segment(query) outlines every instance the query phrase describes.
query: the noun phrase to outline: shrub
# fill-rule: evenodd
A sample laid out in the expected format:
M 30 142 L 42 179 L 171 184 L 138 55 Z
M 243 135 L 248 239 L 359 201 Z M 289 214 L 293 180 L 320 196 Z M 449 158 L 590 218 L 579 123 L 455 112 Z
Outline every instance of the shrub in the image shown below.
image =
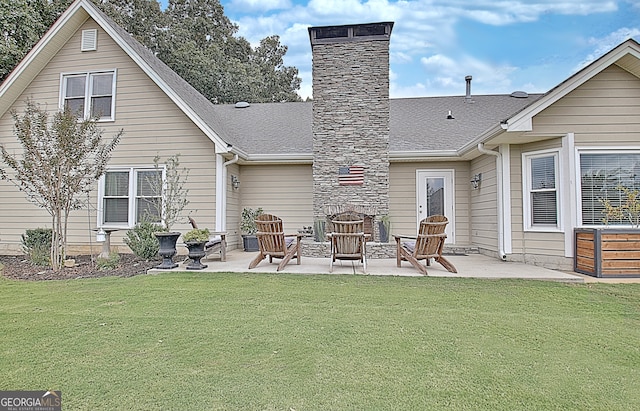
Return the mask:
M 97 266 L 98 270 L 102 270 L 113 269 L 117 268 L 120 260 L 120 257 L 119 253 L 115 252 L 110 254 L 108 258 L 98 258 L 97 261 Z
M 209 240 L 210 234 L 209 229 L 194 229 L 184 234 L 183 235 L 183 240 L 185 243 L 194 241 L 195 242 L 205 242 Z
M 128 231 L 124 240 L 125 244 L 130 248 L 135 255 L 148 260 L 157 257 L 159 249 L 159 244 L 154 234 L 157 232 L 164 231 L 164 229 L 161 225 L 148 222 L 143 222 L 137 224 L 134 228 Z
M 257 231 L 257 225 L 255 222 L 256 218 L 263 213 L 263 209 L 261 208 L 254 209 L 250 208 L 243 208 L 241 218 L 241 223 L 240 227 L 242 232 L 248 235 L 254 235 Z
M 45 228 L 39 228 L 28 230 L 21 236 L 21 245 L 24 252 L 32 263 L 39 266 L 46 266 L 50 264 L 50 257 L 52 238 L 52 230 Z

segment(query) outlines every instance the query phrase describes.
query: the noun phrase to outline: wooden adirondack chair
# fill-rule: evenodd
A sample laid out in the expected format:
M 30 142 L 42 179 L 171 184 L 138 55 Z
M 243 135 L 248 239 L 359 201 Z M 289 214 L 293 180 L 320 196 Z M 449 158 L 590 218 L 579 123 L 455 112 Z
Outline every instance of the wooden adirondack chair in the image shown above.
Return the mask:
M 258 240 L 259 252 L 255 259 L 249 264 L 249 269 L 255 268 L 260 262 L 268 256 L 270 264 L 273 262 L 273 258 L 282 259 L 277 268 L 277 271 L 282 270 L 290 261 L 294 256 L 297 257 L 297 264 L 299 265 L 301 261 L 301 234 L 297 234 L 285 235 L 283 231 L 283 223 L 281 219 L 271 214 L 262 214 L 257 217 L 256 222 L 258 230 L 256 234 Z
M 360 261 L 363 265 L 363 269 L 366 274 L 366 242 L 371 235 L 364 233 L 364 220 L 356 214 L 344 213 L 332 220 L 333 231 L 327 235 L 330 241 L 331 249 L 330 272 L 332 272 L 334 264 L 336 260 L 349 260 Z
M 442 252 L 446 236 L 445 230 L 448 220 L 445 216 L 440 215 L 436 215 L 425 218 L 421 221 L 417 237 L 411 237 L 394 235 L 397 246 L 397 267 L 401 267 L 401 261 L 409 261 L 418 271 L 427 276 L 427 268 L 418 261 L 425 260 L 428 267 L 432 258 L 450 272 L 457 273 L 456 269 L 452 263 L 442 256 Z M 411 239 L 414 241 L 401 241 L 404 239 Z

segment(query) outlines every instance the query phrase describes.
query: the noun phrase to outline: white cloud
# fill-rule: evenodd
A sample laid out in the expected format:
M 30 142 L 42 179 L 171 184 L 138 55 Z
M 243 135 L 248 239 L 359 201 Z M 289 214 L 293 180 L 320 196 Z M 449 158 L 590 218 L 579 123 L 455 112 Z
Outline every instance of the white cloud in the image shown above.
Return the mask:
M 390 84 L 390 95 L 394 98 L 403 98 L 418 97 L 422 97 L 428 94 L 427 86 L 421 83 L 412 84 L 405 86 L 400 85 L 393 81 Z
M 619 44 L 628 39 L 640 36 L 640 28 L 631 28 L 623 27 L 613 32 L 602 38 L 591 38 L 587 40 L 594 48 L 593 52 L 586 56 L 584 60 L 579 63 L 575 68 L 576 72 L 594 61 Z
M 488 27 L 501 27 L 506 25 L 523 24 L 523 30 L 531 30 L 537 21 L 548 16 L 581 16 L 602 13 L 610 20 L 620 3 L 611 0 L 331 0 L 222 0 L 226 10 L 234 10 L 240 34 L 256 46 L 263 37 L 275 34 L 280 35 L 282 44 L 288 46 L 284 64 L 299 68 L 302 85 L 299 94 L 304 97 L 311 96 L 311 50 L 307 29 L 311 26 L 349 24 L 379 21 L 395 21 L 391 39 L 390 59 L 392 67 L 391 96 L 440 95 L 463 94 L 465 90 L 464 75 L 473 74 L 473 90 L 479 94 L 510 92 L 516 89 L 523 89 L 537 82 L 541 83 L 538 88 L 546 88 L 546 82 L 558 83 L 555 79 L 539 79 L 534 76 L 542 72 L 544 76 L 554 75 L 554 70 L 546 67 L 544 72 L 522 61 L 520 56 L 511 56 L 515 61 L 487 61 L 482 57 L 482 51 L 472 48 L 473 39 L 460 39 L 458 33 L 460 26 L 469 20 Z M 618 30 L 605 38 L 591 40 L 594 52 L 580 64 L 586 64 L 621 41 L 621 36 L 638 36 L 638 29 L 631 28 Z M 561 51 L 555 51 L 543 64 L 556 65 L 560 58 L 566 72 L 575 64 L 577 53 L 574 49 L 575 56 L 569 57 Z M 638 0 L 620 0 L 634 6 L 640 4 Z M 576 38 L 567 38 L 567 47 L 576 42 Z M 583 27 L 582 32 L 589 33 L 589 27 Z M 262 7 L 260 12 L 254 12 L 257 6 Z M 624 30 L 629 34 L 620 34 Z
M 262 12 L 266 11 L 286 9 L 292 6 L 289 0 L 232 0 L 228 6 L 231 9 L 243 10 L 248 11 L 258 11 Z

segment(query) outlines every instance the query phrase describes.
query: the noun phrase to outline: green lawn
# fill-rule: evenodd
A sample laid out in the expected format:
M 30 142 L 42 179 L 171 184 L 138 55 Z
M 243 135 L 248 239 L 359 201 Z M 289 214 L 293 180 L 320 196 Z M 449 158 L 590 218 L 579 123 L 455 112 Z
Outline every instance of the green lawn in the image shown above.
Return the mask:
M 19 282 L 0 279 L 0 390 L 61 390 L 64 410 L 413 410 L 436 409 L 499 410 L 635 410 L 640 409 L 640 284 L 565 284 L 539 281 L 369 277 L 365 276 L 190 273 L 167 273 L 134 277 L 44 282 Z

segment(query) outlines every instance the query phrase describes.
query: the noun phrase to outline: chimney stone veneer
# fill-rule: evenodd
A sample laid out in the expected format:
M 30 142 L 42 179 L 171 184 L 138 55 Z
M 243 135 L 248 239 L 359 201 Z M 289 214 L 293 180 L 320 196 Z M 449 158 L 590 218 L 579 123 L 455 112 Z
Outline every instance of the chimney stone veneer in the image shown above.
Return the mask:
M 336 207 L 374 209 L 377 217 L 388 214 L 389 206 L 389 40 L 393 24 L 388 22 L 342 26 L 316 27 L 309 28 L 313 60 L 313 194 L 314 218 L 321 221 L 327 217 L 327 208 L 335 209 Z M 364 170 L 364 181 L 347 183 L 339 179 L 340 172 L 345 173 L 349 166 L 362 166 Z

